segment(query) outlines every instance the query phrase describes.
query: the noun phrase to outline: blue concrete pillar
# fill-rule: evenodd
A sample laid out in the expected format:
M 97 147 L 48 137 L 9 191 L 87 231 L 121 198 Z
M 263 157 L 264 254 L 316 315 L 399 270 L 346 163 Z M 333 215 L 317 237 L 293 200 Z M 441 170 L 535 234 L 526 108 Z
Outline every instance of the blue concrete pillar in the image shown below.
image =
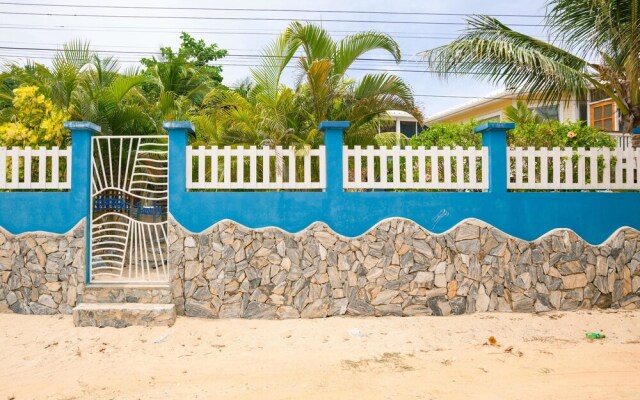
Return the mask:
M 183 197 L 186 192 L 186 147 L 188 143 L 187 135 L 195 133 L 195 129 L 192 123 L 188 121 L 165 121 L 162 126 L 169 134 L 169 206 L 168 204 L 169 211 L 173 210 L 179 210 Z
M 93 135 L 101 132 L 101 127 L 93 123 L 84 121 L 68 121 L 64 123 L 64 127 L 71 131 L 72 158 L 71 173 L 71 189 L 72 203 L 80 210 L 84 210 L 86 224 L 85 229 L 86 250 L 85 255 L 85 283 L 89 283 L 90 275 L 89 267 L 90 265 L 90 220 L 92 206 L 91 197 L 91 189 L 92 157 L 91 144 Z
M 489 192 L 494 193 L 506 193 L 508 176 L 507 169 L 507 131 L 515 128 L 515 123 L 499 123 L 489 122 L 481 125 L 475 128 L 473 132 L 482 134 L 482 145 L 488 147 L 489 153 L 488 167 L 489 171 Z
M 72 158 L 71 173 L 71 191 L 74 203 L 79 207 L 89 209 L 90 205 L 91 187 L 91 167 L 92 163 L 91 144 L 91 139 L 93 135 L 101 132 L 101 128 L 97 125 L 90 122 L 80 121 L 68 121 L 64 123 L 64 127 L 71 131 Z M 87 218 L 91 215 L 87 212 Z
M 324 121 L 320 123 L 318 130 L 324 132 L 326 156 L 326 192 L 334 194 L 343 192 L 343 136 L 344 130 L 348 128 L 350 124 L 349 121 Z

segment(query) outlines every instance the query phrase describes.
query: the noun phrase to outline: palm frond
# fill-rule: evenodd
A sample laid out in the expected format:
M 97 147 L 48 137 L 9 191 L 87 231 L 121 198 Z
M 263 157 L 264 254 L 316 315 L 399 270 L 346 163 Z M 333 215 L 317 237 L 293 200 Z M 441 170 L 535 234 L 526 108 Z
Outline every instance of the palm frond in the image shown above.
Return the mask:
M 545 102 L 563 100 L 568 93 L 581 98 L 586 98 L 586 89 L 591 84 L 597 84 L 594 78 L 588 74 L 589 63 L 582 59 L 560 48 L 512 30 L 494 18 L 486 16 L 475 16 L 469 20 L 470 26 L 463 35 L 451 43 L 422 53 L 423 57 L 439 77 L 446 79 L 451 76 L 470 74 L 476 78 L 495 84 L 502 84 L 520 94 L 529 96 L 535 94 Z
M 120 76 L 113 81 L 109 86 L 107 90 L 108 95 L 111 100 L 117 103 L 123 102 L 124 98 L 129 94 L 131 90 L 141 85 L 144 80 L 143 76 L 137 75 L 139 76 Z
M 410 138 L 403 134 L 399 132 L 383 132 L 375 135 L 374 140 L 376 145 L 381 146 L 390 147 L 398 145 L 403 145 L 409 142 Z
M 64 43 L 62 50 L 55 53 L 52 63 L 54 71 L 58 71 L 62 67 L 66 65 L 70 65 L 76 69 L 79 70 L 83 68 L 91 62 L 92 55 L 91 55 L 89 42 L 78 40 L 75 40 Z
M 634 53 L 631 47 L 637 48 L 640 31 L 640 5 L 638 0 L 617 1 L 603 0 L 553 0 L 548 3 L 548 12 L 545 19 L 551 34 L 555 37 L 557 42 L 561 42 L 577 51 L 585 57 L 592 56 L 598 56 L 601 52 L 612 54 L 621 51 L 625 53 L 631 52 L 637 58 L 637 51 Z
M 356 101 L 351 112 L 351 119 L 362 119 L 366 120 L 374 117 L 388 110 L 403 110 L 413 115 L 420 123 L 423 119 L 423 115 L 416 106 L 411 88 L 400 78 L 394 75 L 383 73 L 380 74 L 368 74 L 364 76 L 354 91 L 354 97 Z
M 306 58 L 310 61 L 324 59 L 332 59 L 336 49 L 336 44 L 326 30 L 320 26 L 309 23 L 303 24 L 297 21 L 290 24 L 283 34 L 283 36 L 286 40 L 290 49 L 295 49 L 302 48 Z
M 401 59 L 401 52 L 398 43 L 389 36 L 389 35 L 373 31 L 361 32 L 347 36 L 340 40 L 338 44 L 334 60 L 335 68 L 334 73 L 337 75 L 344 75 L 353 62 L 358 58 L 370 51 L 377 50 L 386 50 L 394 59 L 398 64 Z

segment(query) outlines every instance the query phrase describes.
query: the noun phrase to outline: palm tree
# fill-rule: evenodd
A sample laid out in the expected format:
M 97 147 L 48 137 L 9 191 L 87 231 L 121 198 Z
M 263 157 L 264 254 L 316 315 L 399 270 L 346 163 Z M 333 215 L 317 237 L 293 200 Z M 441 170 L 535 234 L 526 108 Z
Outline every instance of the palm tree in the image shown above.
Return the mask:
M 453 75 L 471 74 L 475 77 L 496 84 L 515 89 L 520 95 L 540 97 L 544 102 L 563 100 L 570 94 L 584 100 L 589 89 L 598 89 L 607 94 L 616 104 L 622 119 L 624 132 L 628 132 L 640 123 L 640 0 L 550 0 L 545 18 L 548 32 L 555 40 L 551 44 L 513 30 L 498 20 L 488 16 L 473 16 L 467 19 L 468 28 L 452 43 L 426 51 L 422 54 L 430 67 L 441 79 Z
M 375 50 L 383 50 L 390 54 L 396 62 L 400 62 L 401 56 L 398 44 L 388 35 L 371 31 L 349 35 L 335 42 L 324 28 L 314 25 L 294 22 L 264 51 L 262 64 L 251 72 L 256 85 L 247 96 L 259 105 L 262 125 L 270 132 L 279 132 L 279 137 L 287 137 L 306 144 L 316 144 L 319 136 L 316 128 L 322 120 L 349 120 L 352 124 L 345 137 L 360 141 L 372 141 L 378 129 L 373 122 L 381 113 L 391 109 L 407 111 L 421 120 L 422 116 L 415 104 L 411 89 L 401 78 L 387 73 L 367 74 L 359 81 L 349 78 L 346 73 L 355 61 L 366 53 Z M 281 82 L 284 71 L 299 53 L 295 67 L 298 79 L 293 91 L 285 87 Z M 291 113 L 291 107 L 295 107 L 295 113 Z
M 523 100 L 518 100 L 515 105 L 511 105 L 505 108 L 504 111 L 505 116 L 509 121 L 514 122 L 519 125 L 521 124 L 538 123 L 542 122 L 543 120 L 542 116 L 528 108 L 527 104 Z
M 61 110 L 68 112 L 72 107 L 73 98 L 81 83 L 84 73 L 90 64 L 92 56 L 88 43 L 80 41 L 72 41 L 64 44 L 62 50 L 55 53 L 51 68 L 46 67 L 45 65 L 29 61 L 23 67 L 16 64 L 11 64 L 6 67 L 9 76 L 18 81 L 18 86 L 35 86 Z
M 144 133 L 155 132 L 154 124 L 146 111 L 145 98 L 139 90 L 145 78 L 135 69 L 130 69 L 121 74 L 118 61 L 111 57 L 102 58 L 90 51 L 89 43 L 80 41 L 73 41 L 65 44 L 54 56 L 51 69 L 39 63 L 29 62 L 23 67 L 15 64 L 8 66 L 5 78 L 15 81 L 17 86 L 34 86 L 50 100 L 56 108 L 68 114 L 72 120 L 80 120 L 94 122 L 102 127 L 103 132 L 120 134 L 127 133 Z
M 97 55 L 93 55 L 89 65 L 72 100 L 71 115 L 73 119 L 93 122 L 101 126 L 104 133 L 111 134 L 136 134 L 155 133 L 155 125 L 147 112 L 146 99 L 139 90 L 145 79 L 136 68 L 130 68 L 121 73 L 118 61 L 111 57 L 101 58 Z

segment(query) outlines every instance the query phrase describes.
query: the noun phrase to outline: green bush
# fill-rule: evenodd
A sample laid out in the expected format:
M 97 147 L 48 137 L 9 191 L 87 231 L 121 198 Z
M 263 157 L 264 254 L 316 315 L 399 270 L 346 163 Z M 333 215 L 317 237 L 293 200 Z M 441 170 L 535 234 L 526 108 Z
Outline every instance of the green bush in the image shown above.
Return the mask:
M 466 148 L 471 147 L 481 148 L 482 140 L 481 135 L 475 134 L 473 130 L 478 124 L 474 122 L 461 124 L 439 123 L 431 125 L 429 129 L 425 130 L 419 134 L 412 137 L 410 141 L 410 145 L 415 148 L 419 146 L 431 147 L 432 146 L 443 147 L 448 146 L 450 147 L 461 146 Z
M 616 142 L 609 135 L 595 128 L 583 125 L 581 122 L 567 123 L 561 123 L 557 121 L 548 121 L 538 124 L 523 124 L 508 132 L 507 139 L 509 146 L 518 147 L 533 147 L 537 148 L 544 147 L 550 148 L 554 147 L 579 148 L 604 147 L 615 148 Z
M 521 124 L 507 133 L 507 138 L 508 145 L 514 147 L 533 147 L 537 148 L 544 147 L 550 148 L 555 147 L 579 148 L 602 147 L 614 148 L 616 144 L 614 140 L 605 133 L 593 128 L 584 125 L 580 122 L 570 123 L 561 123 L 557 121 L 547 121 L 540 123 Z M 430 128 L 411 138 L 411 147 L 423 146 L 427 147 L 434 146 L 442 147 L 447 146 L 453 147 L 458 146 L 480 148 L 482 142 L 481 135 L 473 133 L 473 129 L 479 124 L 474 121 L 462 124 L 442 123 L 432 124 Z

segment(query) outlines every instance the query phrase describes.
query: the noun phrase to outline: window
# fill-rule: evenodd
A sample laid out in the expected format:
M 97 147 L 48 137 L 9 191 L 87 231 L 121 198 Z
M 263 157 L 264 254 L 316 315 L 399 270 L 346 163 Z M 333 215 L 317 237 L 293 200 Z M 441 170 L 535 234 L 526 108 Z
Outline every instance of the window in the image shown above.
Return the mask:
M 612 100 L 606 100 L 595 103 L 590 104 L 590 112 L 591 126 L 595 128 L 601 129 L 605 131 L 615 131 L 615 109 L 614 104 Z
M 578 104 L 579 115 L 579 119 L 580 121 L 584 121 L 585 125 L 588 118 L 588 103 L 585 101 L 579 101 Z
M 556 105 L 533 107 L 530 110 L 537 114 L 545 120 L 552 120 L 559 121 L 559 108 L 557 104 Z
M 401 133 L 408 137 L 412 137 L 413 136 L 417 133 L 419 133 L 418 129 L 417 122 L 407 121 L 401 121 L 400 124 L 400 129 Z

